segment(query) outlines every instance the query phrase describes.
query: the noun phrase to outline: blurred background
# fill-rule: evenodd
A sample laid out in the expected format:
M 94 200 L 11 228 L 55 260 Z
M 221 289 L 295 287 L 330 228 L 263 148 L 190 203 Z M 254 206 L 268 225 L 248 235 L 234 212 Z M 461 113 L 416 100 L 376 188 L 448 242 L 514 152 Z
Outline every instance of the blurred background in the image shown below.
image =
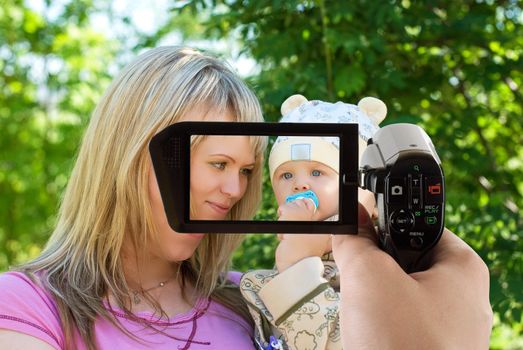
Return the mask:
M 112 78 L 124 64 L 146 49 L 161 45 L 186 45 L 215 53 L 228 61 L 249 84 L 259 97 L 267 120 L 278 121 L 280 104 L 290 95 L 300 93 L 311 99 L 356 103 L 364 96 L 377 96 L 387 104 L 389 112 L 384 124 L 406 122 L 422 125 L 431 137 L 443 162 L 447 189 L 446 225 L 475 249 L 489 266 L 491 274 L 491 301 L 496 314 L 490 349 L 523 349 L 523 26 L 523 3 L 517 0 L 423 1 L 335 1 L 321 0 L 299 1 L 248 0 L 208 1 L 56 0 L 0 0 L 0 271 L 37 255 L 51 232 L 62 192 L 67 182 L 83 132 L 94 106 Z M 250 235 L 233 259 L 237 270 L 273 266 L 274 235 Z M 272 202 L 263 207 L 268 216 L 273 214 Z

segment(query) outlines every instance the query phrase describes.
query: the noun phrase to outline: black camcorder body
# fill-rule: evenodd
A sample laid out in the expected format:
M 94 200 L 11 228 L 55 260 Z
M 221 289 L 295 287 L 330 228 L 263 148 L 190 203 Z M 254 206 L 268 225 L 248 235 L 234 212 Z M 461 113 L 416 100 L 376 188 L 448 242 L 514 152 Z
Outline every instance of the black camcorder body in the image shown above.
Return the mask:
M 440 160 L 430 139 L 423 129 L 413 124 L 391 124 L 382 128 L 369 140 L 367 149 L 363 152 L 360 167 L 360 186 L 375 193 L 378 210 L 378 233 L 382 248 L 395 258 L 406 272 L 415 272 L 423 268 L 421 260 L 439 240 L 444 228 L 444 210 L 445 206 L 444 183 L 444 176 Z
M 418 126 L 411 124 L 392 124 L 383 127 L 370 139 L 358 165 L 358 124 L 298 123 L 188 122 L 182 122 L 171 125 L 154 136 L 149 145 L 150 153 L 168 221 L 173 230 L 178 232 L 235 233 L 315 233 L 344 234 L 357 232 L 358 186 L 371 191 L 375 194 L 378 208 L 378 232 L 382 248 L 397 260 L 405 271 L 412 272 L 420 269 L 420 261 L 440 239 L 444 226 L 444 178 L 440 160 L 428 135 Z M 337 200 L 339 204 L 338 220 L 333 221 L 279 221 L 275 218 L 262 220 L 196 220 L 191 217 L 190 177 L 191 141 L 194 136 L 209 136 L 213 135 L 232 136 L 243 135 L 261 137 L 296 136 L 319 137 L 339 137 L 339 194 Z

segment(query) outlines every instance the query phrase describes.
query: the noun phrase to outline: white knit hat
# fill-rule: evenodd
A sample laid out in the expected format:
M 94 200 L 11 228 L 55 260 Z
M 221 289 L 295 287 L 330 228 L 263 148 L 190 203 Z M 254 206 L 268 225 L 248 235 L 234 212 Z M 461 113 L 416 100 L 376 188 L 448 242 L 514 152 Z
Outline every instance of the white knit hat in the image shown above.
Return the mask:
M 282 105 L 282 118 L 279 122 L 316 123 L 357 123 L 359 127 L 359 155 L 361 155 L 369 140 L 379 128 L 378 125 L 385 117 L 387 110 L 385 104 L 377 98 L 369 97 L 361 99 L 357 106 L 341 102 L 331 103 L 319 101 L 307 101 L 302 95 L 292 95 Z M 276 139 L 268 159 L 271 182 L 275 171 L 280 165 L 288 161 L 307 160 L 321 162 L 339 173 L 339 138 L 335 137 L 305 136 L 281 136 Z

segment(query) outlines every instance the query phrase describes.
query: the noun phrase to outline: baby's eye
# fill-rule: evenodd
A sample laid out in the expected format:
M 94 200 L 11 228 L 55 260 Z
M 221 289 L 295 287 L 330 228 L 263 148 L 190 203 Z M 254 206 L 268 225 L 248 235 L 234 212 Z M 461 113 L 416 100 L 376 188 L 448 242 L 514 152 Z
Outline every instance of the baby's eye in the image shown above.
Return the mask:
M 321 171 L 317 170 L 313 170 L 311 174 L 316 177 L 316 176 L 320 176 L 321 175 Z
M 226 165 L 226 163 L 224 162 L 210 162 L 209 164 L 217 169 L 222 170 L 224 170 Z
M 242 175 L 249 176 L 253 173 L 253 169 L 251 168 L 244 168 L 240 170 L 240 172 Z
M 282 177 L 283 178 L 287 180 L 292 178 L 293 177 L 292 173 L 288 172 L 286 172 L 281 175 Z

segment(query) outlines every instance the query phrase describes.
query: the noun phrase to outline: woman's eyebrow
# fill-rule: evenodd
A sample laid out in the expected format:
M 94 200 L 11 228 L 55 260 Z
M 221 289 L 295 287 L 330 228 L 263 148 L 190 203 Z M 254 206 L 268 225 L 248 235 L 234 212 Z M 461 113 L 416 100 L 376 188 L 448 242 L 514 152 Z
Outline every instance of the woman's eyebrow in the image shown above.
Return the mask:
M 229 159 L 231 162 L 236 163 L 236 160 L 232 157 L 226 154 L 218 153 L 216 154 L 210 154 L 210 156 L 221 156 Z M 251 162 L 253 163 L 247 164 L 244 166 L 255 166 L 255 162 Z

